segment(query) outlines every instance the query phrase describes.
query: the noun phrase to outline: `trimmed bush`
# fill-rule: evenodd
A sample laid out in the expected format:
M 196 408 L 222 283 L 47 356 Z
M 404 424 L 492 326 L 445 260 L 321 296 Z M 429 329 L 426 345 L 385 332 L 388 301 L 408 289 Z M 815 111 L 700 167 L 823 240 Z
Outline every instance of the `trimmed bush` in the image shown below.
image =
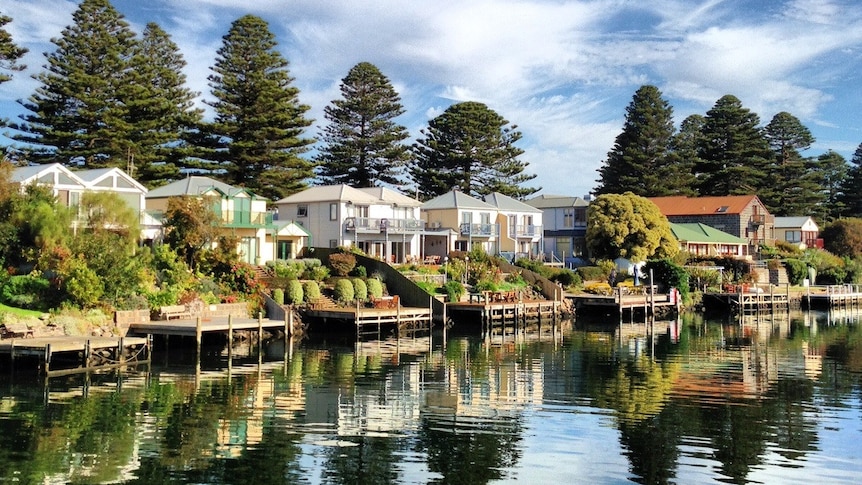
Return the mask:
M 330 275 L 330 271 L 328 267 L 322 266 L 316 266 L 305 272 L 306 278 L 319 282 L 326 280 Z
M 366 281 L 367 291 L 368 289 L 368 295 L 373 298 L 378 298 L 382 297 L 383 293 L 383 289 L 382 284 L 379 280 L 375 278 L 371 278 Z
M 335 289 L 334 291 L 336 300 L 343 303 L 346 303 L 354 300 L 354 290 L 353 283 L 348 279 L 344 278 L 338 280 L 335 285 Z
M 305 301 L 311 302 L 320 298 L 321 294 L 319 284 L 315 281 L 306 281 L 303 285 L 303 289 L 305 297 Z
M 596 281 L 594 280 L 605 281 L 607 278 L 607 274 L 603 268 L 596 266 L 582 266 L 577 269 L 577 271 L 583 281 Z
M 565 287 L 578 286 L 582 284 L 581 278 L 576 272 L 569 269 L 563 269 L 552 277 L 552 281 L 559 283 Z
M 447 295 L 449 302 L 456 302 L 460 301 L 461 297 L 464 293 L 465 289 L 463 285 L 459 281 L 455 280 L 448 280 L 443 287 Z
M 287 298 L 289 303 L 294 304 L 302 304 L 304 296 L 303 285 L 298 279 L 294 279 L 287 282 Z
M 365 266 L 356 266 L 350 274 L 357 277 L 365 279 L 367 276 L 367 270 Z
M 352 281 L 354 292 L 354 296 L 357 301 L 363 302 L 368 299 L 368 291 L 366 283 L 362 279 L 358 278 L 354 278 Z
M 285 295 L 284 290 L 280 288 L 277 288 L 273 290 L 272 297 L 275 302 L 279 305 L 283 305 L 285 301 Z
M 345 277 L 353 270 L 356 265 L 356 258 L 353 254 L 347 253 L 334 253 L 329 255 L 329 265 L 337 276 Z

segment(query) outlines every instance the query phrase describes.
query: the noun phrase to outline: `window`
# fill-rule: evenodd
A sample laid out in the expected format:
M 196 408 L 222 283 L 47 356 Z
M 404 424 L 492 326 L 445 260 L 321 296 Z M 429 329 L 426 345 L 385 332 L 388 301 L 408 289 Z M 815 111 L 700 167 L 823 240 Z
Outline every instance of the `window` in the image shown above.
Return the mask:
M 308 213 L 308 206 L 306 205 L 298 205 L 297 207 L 297 211 L 296 216 L 299 217 L 307 217 Z
M 473 216 L 472 212 L 462 212 L 462 223 L 467 224 L 471 224 L 472 222 L 472 216 Z
M 336 239 L 330 239 L 329 242 L 329 246 L 330 248 L 334 248 L 338 247 L 338 240 Z
M 332 221 L 334 221 L 338 219 L 338 204 L 336 203 L 330 203 L 329 209 L 330 219 Z
M 730 206 L 721 206 L 715 211 L 718 213 L 725 213 L 728 211 L 729 207 Z
M 365 206 L 361 205 L 356 207 L 356 217 L 364 218 L 368 218 L 369 216 L 369 206 Z
M 573 228 L 575 219 L 575 208 L 565 208 L 563 214 L 563 228 Z
M 785 241 L 792 243 L 798 243 L 802 242 L 802 231 L 791 231 L 787 230 L 789 231 L 785 231 Z
M 578 208 L 576 209 L 575 210 L 575 222 L 579 225 L 585 225 L 586 223 L 586 214 L 587 212 L 585 208 Z
M 455 250 L 458 251 L 467 251 L 468 249 L 468 242 L 465 240 L 459 240 L 455 241 Z
M 484 213 L 480 213 L 480 220 L 481 224 L 490 224 L 490 213 L 488 213 L 482 212 Z

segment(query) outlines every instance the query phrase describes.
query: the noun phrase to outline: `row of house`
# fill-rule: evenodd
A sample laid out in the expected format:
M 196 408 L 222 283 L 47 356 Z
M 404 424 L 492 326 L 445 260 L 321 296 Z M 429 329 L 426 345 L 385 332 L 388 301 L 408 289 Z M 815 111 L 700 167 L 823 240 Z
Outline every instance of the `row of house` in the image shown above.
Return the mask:
M 149 191 L 119 168 L 73 171 L 60 164 L 17 167 L 12 178 L 23 186 L 34 183 L 50 186 L 61 204 L 76 207 L 85 191 L 114 191 L 134 210 L 141 214 L 142 239 L 156 241 L 161 238 L 164 213 L 170 197 L 206 197 L 210 200 L 223 228 L 238 237 L 238 252 L 246 263 L 263 264 L 273 259 L 293 259 L 306 247 L 357 247 L 365 253 L 391 262 L 438 261 L 454 251 L 467 251 L 475 247 L 513 259 L 517 257 L 535 257 L 569 265 L 587 259 L 586 237 L 588 199 L 568 196 L 542 195 L 523 202 L 499 193 L 492 193 L 482 200 L 454 190 L 423 203 L 397 191 L 385 187 L 355 188 L 345 185 L 315 186 L 277 201 L 270 211 L 267 200 L 249 191 L 207 177 L 192 176 Z M 756 195 L 717 197 L 659 197 L 650 199 L 671 222 L 671 228 L 684 250 L 700 255 L 751 258 L 762 244 L 781 240 L 807 247 L 822 247 L 815 222 L 809 217 L 773 218 Z

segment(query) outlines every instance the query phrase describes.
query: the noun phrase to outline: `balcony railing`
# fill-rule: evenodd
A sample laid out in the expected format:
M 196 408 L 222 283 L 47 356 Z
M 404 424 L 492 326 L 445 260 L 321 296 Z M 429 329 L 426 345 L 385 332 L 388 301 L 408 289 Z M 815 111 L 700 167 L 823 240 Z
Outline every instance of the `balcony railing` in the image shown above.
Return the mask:
M 761 226 L 767 223 L 774 223 L 774 216 L 763 214 L 755 214 L 751 216 L 751 224 L 755 226 Z
M 253 226 L 263 226 L 272 224 L 273 220 L 273 215 L 269 212 L 247 211 L 222 211 L 219 217 L 224 226 L 242 227 Z
M 387 232 L 391 233 L 418 232 L 424 228 L 424 221 L 417 219 L 379 218 L 350 217 L 345 220 L 345 230 L 351 232 L 355 231 L 362 232 Z
M 517 225 L 509 227 L 509 237 L 514 238 L 532 238 L 541 236 L 542 232 L 542 226 L 538 225 Z
M 463 236 L 486 237 L 495 237 L 500 235 L 500 228 L 498 224 L 480 224 L 464 223 L 460 225 L 460 234 Z

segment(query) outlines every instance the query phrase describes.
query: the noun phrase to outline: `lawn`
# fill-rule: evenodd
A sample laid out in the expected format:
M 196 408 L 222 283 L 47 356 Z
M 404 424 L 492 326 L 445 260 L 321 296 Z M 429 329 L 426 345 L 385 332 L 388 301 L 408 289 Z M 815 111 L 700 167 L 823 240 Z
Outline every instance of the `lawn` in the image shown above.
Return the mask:
M 18 317 L 29 317 L 38 318 L 42 316 L 43 312 L 36 311 L 17 308 L 8 306 L 0 303 L 0 314 L 10 313 Z

